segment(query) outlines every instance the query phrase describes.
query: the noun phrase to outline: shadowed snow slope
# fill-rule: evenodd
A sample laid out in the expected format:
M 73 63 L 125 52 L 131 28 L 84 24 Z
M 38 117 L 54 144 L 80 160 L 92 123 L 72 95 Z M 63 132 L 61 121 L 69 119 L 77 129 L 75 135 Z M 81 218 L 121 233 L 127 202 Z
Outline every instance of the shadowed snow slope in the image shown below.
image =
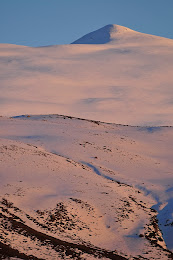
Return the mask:
M 140 33 L 121 26 L 113 25 L 109 25 L 84 37 L 73 43 L 96 43 L 94 44 L 72 44 L 66 45 L 35 48 L 5 44 L 0 44 L 0 115 L 9 116 L 25 114 L 44 114 L 57 113 L 96 120 L 126 124 L 137 125 L 173 125 L 173 78 L 172 74 L 173 62 L 173 40 Z

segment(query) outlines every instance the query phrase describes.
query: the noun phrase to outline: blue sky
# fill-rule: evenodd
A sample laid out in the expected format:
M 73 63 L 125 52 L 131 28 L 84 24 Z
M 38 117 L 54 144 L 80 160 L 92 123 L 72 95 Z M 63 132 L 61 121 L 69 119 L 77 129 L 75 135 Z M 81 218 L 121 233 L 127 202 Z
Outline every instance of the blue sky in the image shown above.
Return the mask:
M 0 43 L 8 43 L 31 46 L 40 46 L 56 44 L 68 44 L 79 38 L 85 34 L 100 28 L 108 24 L 119 24 L 141 32 L 157 35 L 173 39 L 173 0 L 0 0 Z

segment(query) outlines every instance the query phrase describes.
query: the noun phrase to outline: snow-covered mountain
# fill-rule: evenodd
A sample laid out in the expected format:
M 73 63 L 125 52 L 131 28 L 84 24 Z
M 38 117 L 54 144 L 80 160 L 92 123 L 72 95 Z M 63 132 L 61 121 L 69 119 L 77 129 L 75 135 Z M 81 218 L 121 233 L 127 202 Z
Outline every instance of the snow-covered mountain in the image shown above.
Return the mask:
M 72 44 L 66 45 L 35 48 L 5 44 L 0 44 L 0 114 L 4 116 L 11 116 L 25 114 L 49 114 L 56 113 L 91 119 L 125 124 L 138 125 L 173 125 L 173 119 L 172 115 L 173 107 L 173 79 L 172 75 L 173 61 L 173 40 L 150 35 L 143 34 L 117 25 L 109 25 L 99 30 L 87 35 L 75 42 L 81 44 Z M 91 42 L 101 44 L 86 44 Z
M 79 260 L 90 259 L 134 260 L 141 259 L 167 260 L 173 258 L 173 149 L 173 78 L 172 74 L 173 62 L 173 40 L 140 33 L 118 25 L 108 25 L 79 39 L 72 44 L 59 46 L 51 46 L 35 48 L 5 44 L 0 44 L 0 259 L 21 259 L 48 260 L 71 259 Z
M 173 154 L 172 149 L 173 141 L 173 127 L 157 127 L 153 128 L 141 127 L 134 127 L 102 123 L 97 121 L 85 120 L 64 116 L 55 115 L 25 116 L 17 118 L 0 118 L 0 235 L 0 256 L 17 256 L 22 259 L 111 259 L 115 260 L 136 259 L 159 259 L 169 260 L 173 255 L 169 250 L 173 249 L 172 184 Z

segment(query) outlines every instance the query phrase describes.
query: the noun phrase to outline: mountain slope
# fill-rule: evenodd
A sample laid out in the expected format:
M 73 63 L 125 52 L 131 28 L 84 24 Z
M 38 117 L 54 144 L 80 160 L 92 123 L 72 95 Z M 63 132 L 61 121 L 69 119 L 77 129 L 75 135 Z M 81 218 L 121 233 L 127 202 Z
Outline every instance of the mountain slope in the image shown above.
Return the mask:
M 173 79 L 172 75 L 173 61 L 173 40 L 144 34 L 119 26 L 113 25 L 109 25 L 78 40 L 76 43 L 89 43 L 91 36 L 93 37 L 92 43 L 98 43 L 109 42 L 106 44 L 75 44 L 34 48 L 4 44 L 0 44 L 0 114 L 6 116 L 11 116 L 25 114 L 47 114 L 54 113 L 63 114 L 96 120 L 126 124 L 137 125 L 173 125 L 172 113 L 173 109 Z
M 124 126 L 79 119 L 65 116 L 54 115 L 20 117 L 15 119 L 5 118 L 0 118 L 0 170 L 1 174 L 0 189 L 0 217 L 1 223 L 0 254 L 4 255 L 7 247 L 13 256 L 17 255 L 24 259 L 98 259 L 99 255 L 102 259 L 161 259 L 166 260 L 173 255 L 166 247 L 173 249 L 172 228 L 172 179 L 171 175 L 172 165 L 172 140 L 173 133 L 172 128 L 148 128 Z

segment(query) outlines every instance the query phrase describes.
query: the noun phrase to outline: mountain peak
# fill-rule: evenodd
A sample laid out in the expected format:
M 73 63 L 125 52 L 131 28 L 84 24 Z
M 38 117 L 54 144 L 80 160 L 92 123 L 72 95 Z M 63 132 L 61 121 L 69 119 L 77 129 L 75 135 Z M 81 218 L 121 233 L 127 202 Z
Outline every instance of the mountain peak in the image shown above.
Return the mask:
M 117 34 L 122 34 L 122 35 L 128 32 L 132 32 L 134 31 L 126 27 L 114 24 L 109 24 L 97 30 L 92 32 L 85 35 L 79 39 L 73 42 L 72 44 L 103 44 L 108 43 L 112 41 L 116 38 Z

